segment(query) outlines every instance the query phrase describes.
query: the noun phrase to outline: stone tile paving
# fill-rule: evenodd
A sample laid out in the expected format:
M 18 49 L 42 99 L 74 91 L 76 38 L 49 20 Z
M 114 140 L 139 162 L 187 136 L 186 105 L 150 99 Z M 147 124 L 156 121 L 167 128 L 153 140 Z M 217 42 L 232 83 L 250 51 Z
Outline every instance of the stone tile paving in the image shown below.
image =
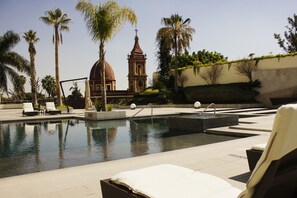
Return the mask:
M 0 197 L 31 198 L 43 197 L 47 198 L 52 197 L 58 198 L 79 197 L 85 197 L 90 198 L 97 197 L 101 197 L 101 192 L 99 183 L 100 179 L 108 178 L 117 173 L 122 171 L 135 169 L 162 163 L 170 163 L 190 168 L 215 175 L 230 182 L 233 185 L 241 189 L 245 188 L 245 181 L 249 178 L 249 173 L 245 150 L 256 144 L 266 142 L 269 137 L 270 132 L 257 131 L 258 136 L 256 136 L 224 142 L 178 150 L 144 156 L 112 161 L 50 171 L 0 179 Z M 237 131 L 244 131 L 264 129 L 267 131 L 271 130 L 274 117 L 274 115 L 268 115 L 264 117 L 254 117 L 241 119 L 239 120 L 250 122 L 246 130 L 243 124 Z M 16 110 L 0 110 L 0 121 L 23 120 L 28 119 L 28 117 L 23 117 L 20 108 Z M 161 115 L 178 113 L 183 112 L 195 112 L 200 111 L 190 108 L 153 108 L 154 115 Z M 34 117 L 33 119 L 40 119 L 62 117 L 70 116 L 67 113 L 62 115 L 52 116 L 43 115 Z M 83 117 L 85 110 L 75 110 L 71 116 Z M 145 109 L 137 115 L 140 116 L 149 116 L 151 113 L 151 109 Z M 136 110 L 125 110 L 128 117 L 134 116 Z

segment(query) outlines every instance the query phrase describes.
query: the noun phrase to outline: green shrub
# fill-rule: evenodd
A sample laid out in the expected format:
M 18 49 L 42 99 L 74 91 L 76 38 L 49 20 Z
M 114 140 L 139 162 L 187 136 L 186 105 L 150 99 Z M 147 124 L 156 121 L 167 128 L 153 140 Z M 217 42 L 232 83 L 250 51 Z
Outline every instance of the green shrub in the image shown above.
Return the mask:
M 102 104 L 100 103 L 98 99 L 96 99 L 93 105 L 94 105 L 97 111 L 101 111 L 102 109 Z
M 199 101 L 203 103 L 242 103 L 255 102 L 255 98 L 258 94 L 259 93 L 251 88 L 253 88 L 253 84 L 249 83 L 230 83 L 232 84 L 214 85 L 196 86 L 183 88 L 183 91 L 188 102 L 192 102 Z
M 113 105 L 111 104 L 107 104 L 107 111 L 112 111 L 113 107 Z

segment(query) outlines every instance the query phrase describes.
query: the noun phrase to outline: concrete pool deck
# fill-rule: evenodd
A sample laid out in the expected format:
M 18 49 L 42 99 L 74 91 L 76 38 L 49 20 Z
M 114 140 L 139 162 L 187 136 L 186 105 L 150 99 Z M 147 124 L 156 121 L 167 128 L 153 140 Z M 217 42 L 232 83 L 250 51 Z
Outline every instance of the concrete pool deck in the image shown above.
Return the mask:
M 231 127 L 223 127 L 215 129 L 211 129 L 210 132 L 246 133 L 258 135 L 224 142 L 160 153 L 137 157 L 98 163 L 56 170 L 4 178 L 0 179 L 0 197 L 29 198 L 38 198 L 36 197 L 48 198 L 52 197 L 57 198 L 79 197 L 96 198 L 101 197 L 100 180 L 108 178 L 121 171 L 130 170 L 163 163 L 175 164 L 217 176 L 227 181 L 236 187 L 244 190 L 246 181 L 250 175 L 245 150 L 250 148 L 252 145 L 266 142 L 269 137 L 275 114 L 275 110 L 270 110 L 262 108 L 254 108 L 241 110 L 219 109 L 217 113 L 235 113 L 239 115 L 245 115 L 244 118 L 240 118 L 240 125 Z M 27 117 L 22 117 L 20 109 L 6 110 L 0 110 L 0 122 L 29 119 Z M 153 115 L 162 115 L 180 113 L 193 113 L 199 111 L 192 108 L 153 108 Z M 32 117 L 34 119 L 69 117 L 68 113 L 60 115 L 43 115 Z M 84 110 L 75 110 L 71 116 L 76 117 L 84 117 Z M 147 116 L 151 115 L 151 109 L 145 109 L 137 115 L 140 116 Z M 126 112 L 127 118 L 132 116 L 138 111 L 127 109 Z M 258 117 L 245 117 L 253 115 L 262 115 Z

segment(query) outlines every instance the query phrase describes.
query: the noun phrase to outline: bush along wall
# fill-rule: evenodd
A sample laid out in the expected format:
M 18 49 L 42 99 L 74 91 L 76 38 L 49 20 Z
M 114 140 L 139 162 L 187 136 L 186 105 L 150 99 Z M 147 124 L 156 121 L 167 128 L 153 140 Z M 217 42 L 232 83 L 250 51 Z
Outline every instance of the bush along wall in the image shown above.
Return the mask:
M 197 86 L 187 87 L 183 88 L 183 91 L 186 98 L 188 102 L 192 102 L 199 101 L 203 103 L 220 103 L 224 104 L 233 103 L 251 103 L 256 102 L 255 98 L 258 94 L 258 92 L 254 90 L 253 89 L 253 84 L 251 83 L 232 83 L 230 84 L 211 85 Z
M 129 104 L 134 103 L 138 105 L 146 105 L 150 103 L 155 104 L 166 104 L 167 102 L 166 96 L 163 95 L 165 94 L 160 93 L 142 94 L 136 93 L 138 94 L 135 94 L 132 100 L 130 100 Z

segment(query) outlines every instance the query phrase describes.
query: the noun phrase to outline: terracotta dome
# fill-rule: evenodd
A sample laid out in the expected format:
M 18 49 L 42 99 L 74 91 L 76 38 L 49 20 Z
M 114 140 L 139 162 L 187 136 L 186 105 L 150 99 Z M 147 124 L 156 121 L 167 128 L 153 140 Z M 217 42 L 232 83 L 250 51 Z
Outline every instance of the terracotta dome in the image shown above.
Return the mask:
M 91 70 L 90 73 L 90 78 L 89 78 L 90 80 L 99 81 L 101 84 L 101 78 L 100 71 L 101 67 L 96 65 L 98 61 L 96 61 L 94 65 L 93 65 Z M 108 82 L 115 81 L 115 77 L 114 72 L 111 65 L 106 61 L 105 62 L 105 74 L 106 82 Z

